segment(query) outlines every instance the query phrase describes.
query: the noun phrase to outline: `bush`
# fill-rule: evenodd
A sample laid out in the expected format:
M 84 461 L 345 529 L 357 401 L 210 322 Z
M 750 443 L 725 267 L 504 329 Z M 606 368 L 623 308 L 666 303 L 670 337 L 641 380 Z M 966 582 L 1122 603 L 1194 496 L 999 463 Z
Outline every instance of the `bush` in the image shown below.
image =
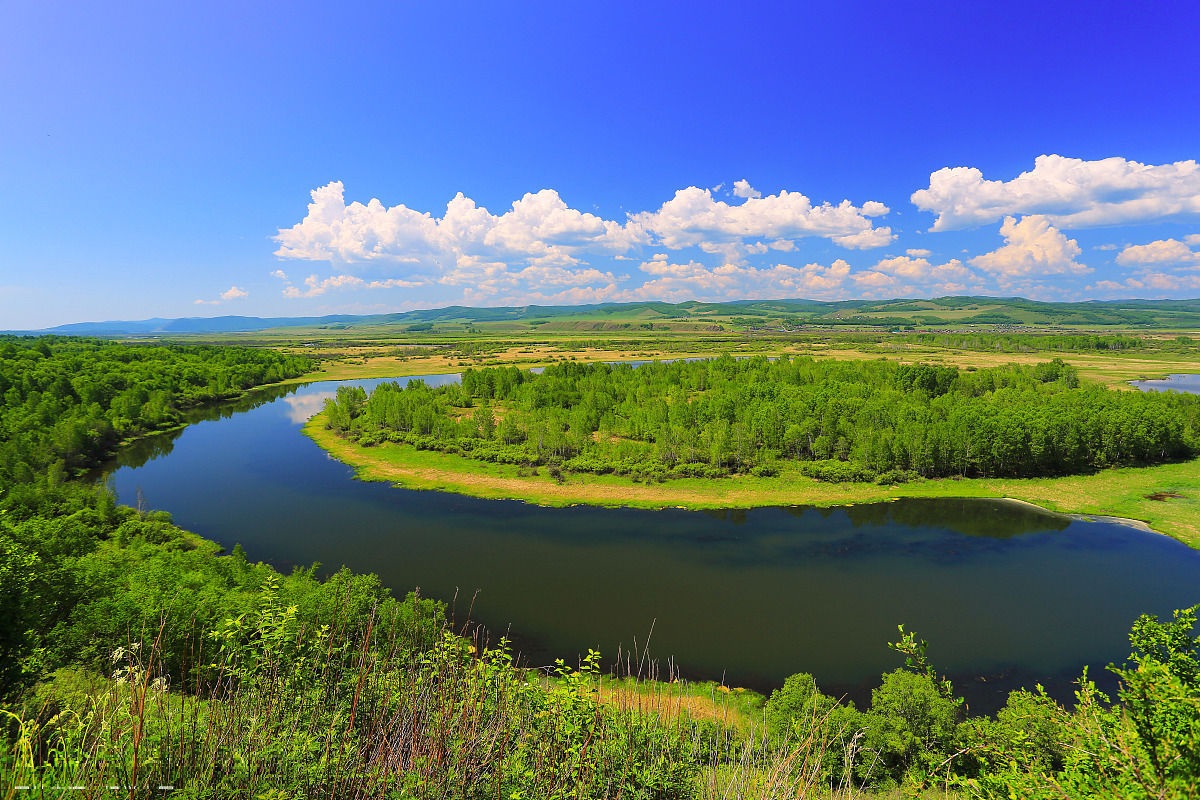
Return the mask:
M 799 469 L 802 474 L 817 480 L 827 482 L 871 482 L 877 478 L 877 473 L 869 468 L 853 462 L 842 461 L 834 459 L 799 462 Z
M 907 470 L 896 469 L 892 469 L 880 473 L 876 476 L 875 481 L 878 485 L 893 485 L 918 480 L 920 476 L 915 472 Z
M 728 472 L 724 469 L 714 465 L 703 463 L 684 463 L 675 465 L 668 473 L 670 477 L 679 478 L 700 478 L 711 479 L 728 477 Z
M 877 760 L 866 758 L 861 761 L 861 778 L 874 785 L 899 780 L 912 769 L 920 775 L 930 775 L 944 769 L 943 762 L 953 743 L 959 714 L 959 705 L 944 694 L 937 682 L 929 675 L 904 669 L 900 669 L 884 675 L 882 685 L 872 691 L 871 707 L 864 717 L 866 732 L 864 746 L 877 756 Z
M 819 691 L 814 678 L 810 674 L 801 672 L 789 676 L 782 687 L 773 691 L 766 702 L 764 715 L 769 729 L 774 736 L 785 736 L 795 728 L 811 726 L 815 720 L 823 718 L 836 702 Z
M 751 476 L 759 477 L 776 477 L 780 474 L 780 470 L 777 464 L 772 462 L 757 465 L 750 469 Z

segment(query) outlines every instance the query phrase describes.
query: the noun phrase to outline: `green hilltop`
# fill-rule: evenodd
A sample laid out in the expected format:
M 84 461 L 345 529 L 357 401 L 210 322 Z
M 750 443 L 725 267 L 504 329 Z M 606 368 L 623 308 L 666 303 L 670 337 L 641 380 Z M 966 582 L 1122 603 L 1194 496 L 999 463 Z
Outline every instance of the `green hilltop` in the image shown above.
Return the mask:
M 1047 302 L 1016 298 L 958 296 L 927 299 L 821 301 L 794 299 L 667 303 L 654 301 L 567 306 L 515 306 L 484 308 L 457 306 L 377 315 L 268 318 L 239 316 L 72 323 L 43 331 L 48 333 L 109 336 L 161 336 L 250 332 L 275 329 L 304 330 L 392 329 L 407 332 L 437 331 L 443 326 L 514 332 L 535 327 L 550 330 L 617 330 L 660 324 L 671 330 L 717 326 L 727 329 L 782 328 L 825 326 L 869 328 L 955 328 L 987 326 L 1086 328 L 1200 329 L 1200 300 L 1126 300 L 1071 302 Z

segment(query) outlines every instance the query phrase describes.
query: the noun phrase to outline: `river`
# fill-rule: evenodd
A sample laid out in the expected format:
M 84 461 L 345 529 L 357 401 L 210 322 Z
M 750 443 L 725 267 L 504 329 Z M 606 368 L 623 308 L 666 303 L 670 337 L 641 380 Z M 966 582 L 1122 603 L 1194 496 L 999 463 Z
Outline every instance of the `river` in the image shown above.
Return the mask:
M 886 647 L 900 622 L 930 642 L 930 657 L 977 709 L 993 710 L 1010 688 L 1039 681 L 1064 700 L 1085 663 L 1102 678 L 1105 665 L 1128 656 L 1128 627 L 1142 611 L 1162 615 L 1200 600 L 1200 553 L 1164 536 L 1109 521 L 1081 521 L 1013 503 L 981 500 L 917 500 L 827 509 L 800 507 L 707 512 L 537 507 L 514 501 L 491 501 L 355 481 L 351 469 L 327 456 L 299 430 L 339 383 L 325 382 L 258 392 L 238 403 L 200 412 L 188 428 L 145 440 L 123 450 L 107 472 L 121 501 L 169 511 L 179 525 L 285 570 L 295 565 L 374 572 L 400 596 L 414 588 L 452 604 L 456 620 L 476 619 L 496 637 L 510 631 L 530 664 L 541 665 L 595 648 L 608 656 L 648 647 L 660 670 L 768 690 L 796 671 L 812 672 L 824 689 L 863 701 L 881 672 L 900 666 L 900 657 Z M 431 385 L 458 379 L 453 375 L 426 377 Z M 380 381 L 352 381 L 369 389 Z

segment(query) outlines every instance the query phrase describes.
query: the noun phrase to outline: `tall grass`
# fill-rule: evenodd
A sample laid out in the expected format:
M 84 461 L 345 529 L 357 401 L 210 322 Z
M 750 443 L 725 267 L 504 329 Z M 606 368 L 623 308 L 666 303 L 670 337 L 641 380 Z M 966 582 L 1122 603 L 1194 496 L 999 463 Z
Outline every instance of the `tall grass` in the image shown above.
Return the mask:
M 78 797 L 313 798 L 682 798 L 752 799 L 852 796 L 855 747 L 846 749 L 827 714 L 806 721 L 789 740 L 773 739 L 755 709 L 728 702 L 718 688 L 657 679 L 640 663 L 634 675 L 600 675 L 599 654 L 591 651 L 577 667 L 559 663 L 544 671 L 521 668 L 504 639 L 489 647 L 479 634 L 460 636 L 444 625 L 434 630 L 417 622 L 380 619 L 374 612 L 356 623 L 335 619 L 324 625 L 301 624 L 294 608 L 282 606 L 270 581 L 255 612 L 226 622 L 196 643 L 180 676 L 166 674 L 160 649 L 162 629 L 149 647 L 114 647 L 109 677 L 64 670 L 35 694 L 23 713 L 4 712 L 4 748 L 0 756 L 0 798 Z M 709 710 L 696 700 L 710 691 Z M 841 768 L 829 769 L 834 749 Z

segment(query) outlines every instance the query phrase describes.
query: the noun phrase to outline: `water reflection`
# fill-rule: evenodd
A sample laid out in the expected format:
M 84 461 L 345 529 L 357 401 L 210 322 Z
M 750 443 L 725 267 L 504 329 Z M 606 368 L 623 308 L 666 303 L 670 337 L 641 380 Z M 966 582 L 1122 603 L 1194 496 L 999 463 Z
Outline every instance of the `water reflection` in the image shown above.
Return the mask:
M 1005 539 L 1030 533 L 1064 530 L 1070 522 L 1069 518 L 1049 513 L 1039 508 L 1013 501 L 987 502 L 966 498 L 914 498 L 899 502 L 868 504 L 851 506 L 846 509 L 847 515 L 854 525 L 893 525 L 919 527 L 932 525 L 967 536 Z
M 199 423 L 229 419 L 237 415 L 274 402 L 282 398 L 288 401 L 295 400 L 291 396 L 300 389 L 301 385 L 267 386 L 248 393 L 234 400 L 200 406 L 185 410 L 182 414 L 184 422 L 189 426 Z M 165 457 L 173 451 L 175 443 L 187 428 L 181 427 L 134 440 L 122 446 L 114 457 L 115 467 L 134 468 L 141 467 L 150 461 Z M 112 472 L 113 464 L 102 469 L 103 472 Z
M 1070 521 L 1068 517 L 1052 514 L 1040 508 L 1014 501 L 991 501 L 972 498 L 907 498 L 901 501 L 817 508 L 801 506 L 781 508 L 783 512 L 801 520 L 811 520 L 814 514 L 828 518 L 837 518 L 839 526 L 848 521 L 852 526 L 925 527 L 934 525 L 938 528 L 966 536 L 1005 539 L 1030 533 L 1060 531 L 1066 528 Z M 744 509 L 707 509 L 698 513 L 713 520 L 735 527 L 746 525 L 751 519 L 751 511 Z
M 227 419 L 296 393 L 306 386 L 305 384 L 285 384 L 287 385 L 266 386 L 253 390 L 234 400 L 213 404 L 208 404 L 184 411 L 184 420 L 190 424 L 200 422 Z
M 1132 385 L 1143 391 L 1175 391 L 1193 394 L 1200 394 L 1200 374 L 1171 374 L 1166 379 L 1158 380 L 1131 381 Z
M 173 451 L 175 441 L 184 433 L 183 427 L 135 440 L 122 447 L 116 455 L 116 461 L 120 466 L 133 468 L 140 467 L 152 460 L 164 457 Z
M 337 388 L 328 388 L 332 382 L 322 382 L 319 388 L 284 399 L 289 410 L 288 418 L 293 424 L 302 425 L 323 409 L 326 400 L 335 398 Z M 398 378 L 376 379 L 342 382 L 363 387 L 368 393 L 382 383 L 395 383 L 403 387 L 411 380 L 420 380 L 430 386 L 435 387 L 457 383 L 461 380 L 461 373 L 449 373 L 440 375 L 422 376 L 410 376 Z
M 332 398 L 334 393 L 330 392 L 324 392 L 306 395 L 285 397 L 283 399 L 287 405 L 289 420 L 296 424 L 304 424 L 313 416 L 321 411 L 324 407 L 325 401 Z
M 130 503 L 140 490 L 151 506 L 168 510 L 182 526 L 283 568 L 314 563 L 375 573 L 400 595 L 419 585 L 425 594 L 449 601 L 459 596 L 459 615 L 474 596 L 474 617 L 497 632 L 516 631 L 524 652 L 537 664 L 595 648 L 612 655 L 654 627 L 651 653 L 684 666 L 686 674 L 769 689 L 797 670 L 812 671 L 825 686 L 861 690 L 899 662 L 886 647 L 900 622 L 929 640 L 938 667 L 975 684 L 982 697 L 1002 678 L 1064 686 L 1064 698 L 1083 664 L 1102 665 L 1126 657 L 1128 627 L 1141 611 L 1165 616 L 1196 601 L 1200 555 L 1174 541 L 1110 523 L 1077 521 L 1013 503 L 977 500 L 912 500 L 839 508 L 770 508 L 704 511 L 534 507 L 517 501 L 488 501 L 437 492 L 417 492 L 353 480 L 353 470 L 331 459 L 297 430 L 308 410 L 319 406 L 339 385 L 326 382 L 258 396 L 230 408 L 205 410 L 205 421 L 128 449 L 110 468 L 118 496 Z M 427 378 L 434 385 L 458 380 L 448 375 Z

